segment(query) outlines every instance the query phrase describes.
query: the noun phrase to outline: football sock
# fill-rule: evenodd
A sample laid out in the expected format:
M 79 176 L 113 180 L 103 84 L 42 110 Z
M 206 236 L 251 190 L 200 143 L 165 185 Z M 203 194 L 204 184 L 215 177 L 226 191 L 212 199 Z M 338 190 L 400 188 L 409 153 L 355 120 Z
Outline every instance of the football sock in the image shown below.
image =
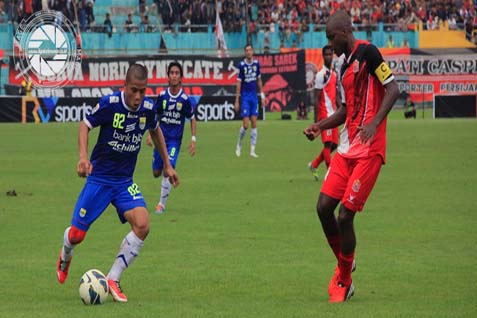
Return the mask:
M 243 138 L 244 138 L 246 134 L 246 130 L 242 125 L 240 128 L 239 136 L 237 144 L 238 147 L 241 147 Z
M 327 168 L 329 168 L 329 167 L 331 160 L 331 153 L 330 148 L 325 147 L 322 151 L 323 157 Z
M 160 203 L 164 208 L 166 205 L 166 203 L 170 192 L 172 188 L 171 184 L 168 178 L 164 177 L 162 179 L 161 188 L 161 192 Z
M 254 149 L 256 144 L 257 143 L 258 133 L 257 128 L 252 128 L 251 131 L 251 145 L 252 145 Z M 254 151 L 255 150 L 251 151 L 254 152 Z
M 354 252 L 348 255 L 345 255 L 341 253 L 339 255 L 339 260 L 338 262 L 340 270 L 340 277 L 339 281 L 346 286 L 348 286 L 351 284 L 352 280 L 351 276 L 352 266 L 354 258 Z
M 64 233 L 64 240 L 62 249 L 61 254 L 61 258 L 63 261 L 67 261 L 70 260 L 73 254 L 74 245 L 70 243 L 69 238 L 69 232 L 71 228 L 72 227 L 67 227 Z
M 143 240 L 139 239 L 133 231 L 132 231 L 127 234 L 123 240 L 116 258 L 108 274 L 108 278 L 119 282 L 122 272 L 135 260 L 144 244 Z
M 341 248 L 340 246 L 341 240 L 339 235 L 335 235 L 337 236 L 327 236 L 327 238 L 329 245 L 331 248 L 337 260 L 339 260 L 339 257 Z
M 324 159 L 323 155 L 323 151 L 312 161 L 311 165 L 313 169 L 317 169 L 319 165 L 323 160 Z

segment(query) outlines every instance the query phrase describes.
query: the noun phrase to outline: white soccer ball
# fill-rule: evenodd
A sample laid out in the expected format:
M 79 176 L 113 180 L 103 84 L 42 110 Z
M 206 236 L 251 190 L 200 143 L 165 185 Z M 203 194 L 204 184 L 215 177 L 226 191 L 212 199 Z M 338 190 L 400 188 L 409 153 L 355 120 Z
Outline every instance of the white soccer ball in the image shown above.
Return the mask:
M 95 305 L 104 303 L 107 298 L 109 291 L 107 280 L 104 274 L 100 271 L 96 269 L 91 269 L 84 274 L 81 278 L 79 286 L 79 293 L 81 299 L 85 305 Z

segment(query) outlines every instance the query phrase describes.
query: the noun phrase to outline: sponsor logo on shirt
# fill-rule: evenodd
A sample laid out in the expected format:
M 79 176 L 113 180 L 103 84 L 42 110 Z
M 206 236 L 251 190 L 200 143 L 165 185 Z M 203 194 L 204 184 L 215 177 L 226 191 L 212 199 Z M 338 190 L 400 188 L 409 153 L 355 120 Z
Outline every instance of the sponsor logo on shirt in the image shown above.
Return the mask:
M 169 110 L 165 112 L 164 112 L 160 121 L 166 124 L 171 124 L 180 125 L 181 123 L 180 119 L 181 115 L 181 113 L 177 111 L 173 110 Z
M 144 104 L 144 108 L 151 110 L 152 110 L 153 106 L 153 105 L 152 103 L 148 101 L 144 101 L 143 106 Z
M 111 146 L 114 151 L 121 152 L 137 152 L 140 148 L 140 144 L 131 144 L 121 143 L 117 141 L 112 141 L 108 142 L 108 145 Z
M 115 129 L 113 133 L 113 140 L 107 143 L 114 150 L 120 152 L 137 152 L 140 148 L 143 135 L 140 133 L 136 134 L 132 133 L 123 133 Z
M 125 129 L 125 133 L 127 133 L 136 129 L 136 122 L 134 122 L 134 123 L 127 125 Z

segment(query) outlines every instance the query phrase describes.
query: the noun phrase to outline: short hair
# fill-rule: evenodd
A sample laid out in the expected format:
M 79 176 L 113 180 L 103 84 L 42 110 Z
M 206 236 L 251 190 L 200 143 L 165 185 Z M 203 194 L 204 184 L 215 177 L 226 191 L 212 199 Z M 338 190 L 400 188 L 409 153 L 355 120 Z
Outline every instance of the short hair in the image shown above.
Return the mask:
M 247 43 L 244 47 L 244 52 L 247 48 L 248 47 L 249 47 L 253 49 L 253 47 L 251 43 Z
M 326 54 L 325 53 L 325 51 L 330 50 L 333 54 L 333 49 L 331 45 L 325 45 L 322 49 L 322 55 Z
M 173 66 L 174 67 L 178 67 L 180 72 L 181 78 L 183 75 L 183 70 L 182 66 L 179 62 L 175 61 L 171 62 L 168 66 L 167 74 L 169 77 L 170 72 Z
M 136 63 L 132 64 L 134 65 L 129 66 L 128 70 L 126 74 L 126 82 L 130 81 L 133 77 L 141 81 L 143 81 L 147 80 L 147 68 L 143 65 Z
M 330 17 L 327 23 L 327 28 L 329 28 L 341 30 L 352 31 L 351 17 L 348 15 L 346 11 L 342 10 L 338 10 L 332 15 Z

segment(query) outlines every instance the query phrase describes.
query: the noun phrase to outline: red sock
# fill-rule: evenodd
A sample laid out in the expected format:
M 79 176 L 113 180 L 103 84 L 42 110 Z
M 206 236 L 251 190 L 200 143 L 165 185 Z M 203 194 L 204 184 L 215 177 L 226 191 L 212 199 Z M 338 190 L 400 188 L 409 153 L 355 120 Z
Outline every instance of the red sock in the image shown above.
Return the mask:
M 340 270 L 340 276 L 339 280 L 343 285 L 348 286 L 351 284 L 352 280 L 351 276 L 352 266 L 354 258 L 354 252 L 348 255 L 345 255 L 341 253 L 339 254 L 339 258 L 338 262 Z
M 323 151 L 312 161 L 311 167 L 315 169 L 318 168 L 319 164 L 324 160 Z
M 328 168 L 330 164 L 331 160 L 331 153 L 330 148 L 325 147 L 322 151 L 323 156 L 325 163 L 327 167 Z
M 340 250 L 341 249 L 340 246 L 341 240 L 339 235 L 335 235 L 337 236 L 327 236 L 327 239 L 330 246 L 337 259 L 338 260 L 339 260 Z

